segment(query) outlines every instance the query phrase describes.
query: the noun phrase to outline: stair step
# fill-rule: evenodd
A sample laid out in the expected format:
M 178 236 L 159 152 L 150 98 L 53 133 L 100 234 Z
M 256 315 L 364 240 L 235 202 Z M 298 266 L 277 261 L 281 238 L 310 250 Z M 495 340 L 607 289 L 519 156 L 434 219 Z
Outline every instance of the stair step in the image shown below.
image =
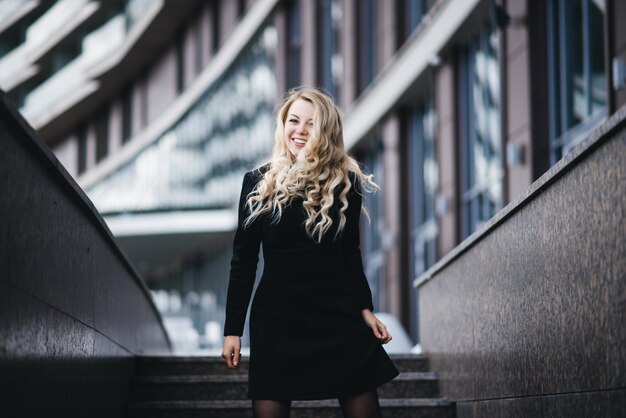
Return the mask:
M 212 356 L 137 356 L 137 375 L 191 375 L 196 374 L 201 375 L 223 373 L 238 373 L 247 375 L 248 371 L 249 357 L 245 356 L 241 358 L 239 367 L 233 369 L 229 369 L 222 357 Z
M 390 354 L 389 356 L 392 360 L 397 369 L 401 372 L 426 372 L 430 370 L 430 367 L 428 359 L 425 355 L 417 354 Z
M 245 356 L 241 358 L 239 367 L 235 369 L 228 369 L 223 358 L 216 356 L 137 356 L 137 375 L 188 375 L 197 374 L 201 375 L 223 373 L 227 372 L 231 373 L 248 374 L 249 357 Z M 427 357 L 422 355 L 410 354 L 394 354 L 389 355 L 400 372 L 411 372 L 428 371 L 429 367 Z
M 391 381 L 383 385 L 378 388 L 378 396 L 381 398 L 430 398 L 439 396 L 438 375 L 434 372 L 401 372 L 398 376 Z
M 131 399 L 140 401 L 173 400 L 204 400 L 247 399 L 247 375 L 241 374 L 213 374 L 209 375 L 179 375 L 157 376 L 139 376 L 134 378 Z M 380 398 L 429 398 L 438 396 L 438 385 L 436 372 L 403 372 L 390 382 L 380 387 L 378 391 Z
M 136 373 L 132 383 L 131 401 L 128 405 L 128 418 L 183 418 L 198 417 L 243 418 L 252 416 L 251 402 L 247 397 L 247 388 L 249 357 L 242 357 L 238 369 L 228 369 L 220 356 L 139 356 L 136 360 Z M 437 373 L 430 372 L 427 356 L 413 354 L 389 355 L 401 373 L 393 380 L 377 389 L 383 416 L 398 418 L 455 418 L 455 405 L 439 396 Z M 310 401 L 292 401 L 291 418 L 335 417 L 344 418 L 337 399 Z
M 239 418 L 252 417 L 250 400 L 215 400 L 211 401 L 167 401 L 135 402 L 128 404 L 129 418 L 189 418 L 202 417 Z M 455 417 L 453 404 L 446 400 L 435 398 L 404 398 L 400 399 L 379 399 L 383 415 L 396 418 L 451 418 Z M 311 418 L 316 417 L 343 418 L 338 401 L 334 399 L 327 400 L 303 401 L 292 401 L 291 416 L 293 418 Z
M 146 376 L 140 376 L 133 378 L 134 382 L 141 383 L 199 383 L 222 382 L 247 382 L 247 375 L 235 374 L 230 375 L 226 374 L 212 374 L 208 375 L 168 375 Z M 393 380 L 435 380 L 438 378 L 436 372 L 404 372 L 399 375 Z

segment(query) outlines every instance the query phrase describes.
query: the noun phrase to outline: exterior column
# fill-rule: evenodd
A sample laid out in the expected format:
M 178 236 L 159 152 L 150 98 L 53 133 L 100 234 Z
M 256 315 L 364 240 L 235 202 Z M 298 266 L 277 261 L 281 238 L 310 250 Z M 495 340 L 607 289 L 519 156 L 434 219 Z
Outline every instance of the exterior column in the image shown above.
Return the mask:
M 276 71 L 279 95 L 282 96 L 286 89 L 286 60 L 287 52 L 286 48 L 287 26 L 287 19 L 285 11 L 284 3 L 278 9 L 274 15 L 274 24 L 276 28 L 279 42 L 278 42 L 276 50 Z
M 457 189 L 456 173 L 457 161 L 457 150 L 455 114 L 456 110 L 454 70 L 452 63 L 444 62 L 435 75 L 435 105 L 438 121 L 436 131 L 436 150 L 440 173 L 439 192 L 437 196 L 437 223 L 439 231 L 439 236 L 437 250 L 438 258 L 452 250 L 456 245 L 458 240 L 457 235 L 456 201 Z
M 300 10 L 301 14 L 300 19 L 302 31 L 302 39 L 305 40 L 302 45 L 301 56 L 301 81 L 302 85 L 312 87 L 317 85 L 316 80 L 316 70 L 317 66 L 316 57 L 317 44 L 316 39 L 316 2 L 312 1 L 300 1 Z
M 396 5 L 399 2 L 390 1 L 376 2 L 378 25 L 377 23 L 378 35 L 377 48 L 379 52 L 377 57 L 377 73 L 389 63 L 396 50 L 397 38 Z
M 342 25 L 340 30 L 340 34 L 343 65 L 343 71 L 339 97 L 340 103 L 345 112 L 354 101 L 356 94 L 355 82 L 356 60 L 356 48 L 358 48 L 358 43 L 355 36 L 356 26 L 355 6 L 354 1 L 348 0 L 343 0 L 342 5 L 343 10 Z
M 504 204 L 508 203 L 525 190 L 533 181 L 532 169 L 529 156 L 532 155 L 530 105 L 530 60 L 528 37 L 528 28 L 524 25 L 508 25 L 503 33 L 504 37 L 500 59 L 502 64 L 501 72 L 505 74 L 502 81 L 502 101 L 504 145 L 503 151 L 506 175 L 506 189 L 508 193 L 504 197 Z M 506 1 L 506 12 L 517 19 L 528 14 L 526 0 Z
M 385 257 L 385 272 L 384 277 L 385 283 L 381 283 L 385 293 L 381 308 L 402 320 L 401 280 L 401 250 L 400 246 L 401 208 L 400 172 L 399 168 L 401 164 L 400 143 L 400 123 L 397 115 L 393 114 L 381 123 L 383 147 L 384 184 L 380 184 L 384 198 L 384 223 L 382 240 Z

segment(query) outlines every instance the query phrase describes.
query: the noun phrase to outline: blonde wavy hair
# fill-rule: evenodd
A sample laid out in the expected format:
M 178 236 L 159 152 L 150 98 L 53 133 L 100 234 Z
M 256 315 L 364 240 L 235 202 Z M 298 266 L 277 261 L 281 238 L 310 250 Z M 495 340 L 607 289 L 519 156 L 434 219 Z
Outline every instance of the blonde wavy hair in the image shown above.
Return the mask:
M 373 192 L 378 189 L 371 174 L 365 175 L 356 160 L 347 154 L 344 146 L 342 113 L 329 95 L 318 89 L 300 87 L 287 92 L 283 102 L 276 114 L 275 144 L 269 160 L 268 168 L 257 185 L 248 196 L 246 204 L 250 212 L 243 225 L 247 228 L 261 214 L 269 214 L 272 222 L 278 222 L 282 215 L 283 210 L 295 196 L 302 197 L 307 216 L 305 227 L 308 236 L 319 243 L 334 223 L 329 213 L 334 204 L 336 192 L 341 205 L 339 212 L 339 222 L 334 238 L 338 237 L 344 229 L 346 221 L 345 211 L 348 207 L 347 195 L 352 185 L 350 171 L 358 184 L 357 191 L 363 190 Z M 300 98 L 314 105 L 314 117 L 312 132 L 306 144 L 295 157 L 288 149 L 284 138 L 285 124 L 291 105 Z

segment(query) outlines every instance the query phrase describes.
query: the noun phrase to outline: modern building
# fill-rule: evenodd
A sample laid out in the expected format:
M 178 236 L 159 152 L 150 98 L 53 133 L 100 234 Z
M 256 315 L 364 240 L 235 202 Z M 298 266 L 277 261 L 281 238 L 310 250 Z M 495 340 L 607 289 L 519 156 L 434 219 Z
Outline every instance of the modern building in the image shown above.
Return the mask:
M 362 251 L 376 309 L 396 315 L 417 344 L 419 340 L 418 296 L 412 282 L 510 203 L 626 102 L 626 37 L 619 24 L 626 19 L 626 6 L 618 0 L 545 1 L 513 0 L 237 0 L 189 1 L 142 0 L 110 1 L 67 0 L 51 1 L 3 0 L 0 4 L 0 83 L 100 211 L 114 235 L 147 284 L 180 349 L 219 348 L 238 195 L 243 173 L 262 161 L 271 149 L 273 138 L 273 111 L 282 94 L 292 86 L 320 86 L 332 94 L 345 111 L 345 145 L 374 175 L 382 190 L 365 201 L 372 221 L 362 224 Z

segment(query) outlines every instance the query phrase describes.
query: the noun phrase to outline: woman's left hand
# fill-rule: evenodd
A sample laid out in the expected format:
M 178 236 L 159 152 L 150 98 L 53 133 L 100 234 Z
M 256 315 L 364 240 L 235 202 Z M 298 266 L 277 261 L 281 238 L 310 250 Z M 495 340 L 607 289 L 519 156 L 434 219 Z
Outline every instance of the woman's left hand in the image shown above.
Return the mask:
M 364 320 L 368 327 L 370 327 L 377 339 L 379 339 L 381 343 L 385 344 L 391 341 L 392 337 L 387 330 L 386 326 L 368 309 L 362 309 L 362 315 Z

